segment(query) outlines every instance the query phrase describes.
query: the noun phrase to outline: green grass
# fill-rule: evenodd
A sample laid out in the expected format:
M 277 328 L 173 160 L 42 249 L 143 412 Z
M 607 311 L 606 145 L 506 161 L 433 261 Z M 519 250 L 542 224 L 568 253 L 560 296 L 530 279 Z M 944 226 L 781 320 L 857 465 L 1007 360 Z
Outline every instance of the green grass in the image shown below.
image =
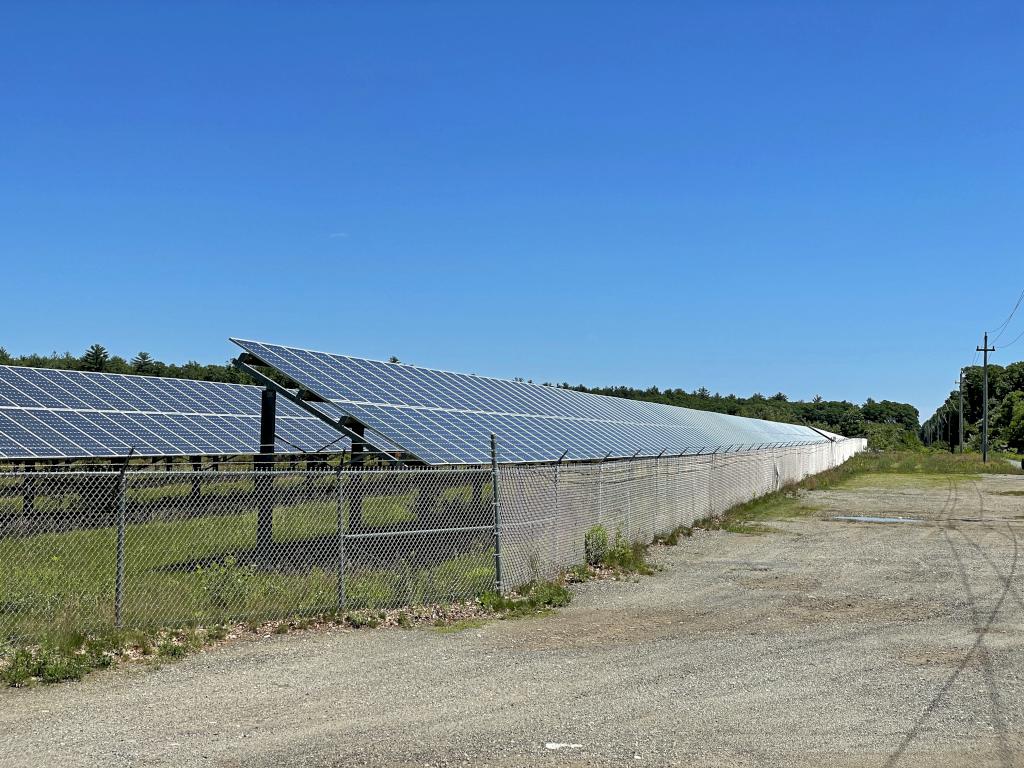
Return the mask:
M 366 628 L 377 628 L 383 619 L 383 614 L 373 612 L 361 611 L 352 611 L 344 615 L 344 621 L 350 626 L 357 629 Z
M 189 649 L 185 645 L 176 643 L 171 640 L 163 640 L 157 647 L 157 656 L 163 659 L 178 659 L 182 658 L 188 653 Z
M 476 554 L 464 554 L 450 558 L 435 566 L 427 568 L 415 568 L 408 562 L 397 564 L 393 569 L 352 572 L 346 580 L 346 604 L 353 608 L 368 609 L 392 608 L 408 605 L 420 605 L 432 602 L 448 602 L 477 596 L 494 588 L 494 569 L 493 550 L 488 549 Z
M 50 633 L 41 644 L 33 646 L 24 645 L 13 648 L 0 655 L 0 684 L 12 687 L 23 687 L 40 683 L 52 683 L 79 679 L 92 670 L 109 667 L 130 648 L 146 657 L 156 651 L 151 636 L 133 631 L 108 630 L 104 632 L 89 635 L 76 631 Z M 203 641 L 193 633 L 186 633 L 179 642 L 188 650 Z
M 76 493 L 63 493 L 65 494 L 43 495 L 37 496 L 34 505 L 35 513 L 42 516 L 49 515 L 58 515 L 71 512 L 79 507 L 81 503 L 81 497 Z M 23 499 L 19 497 L 0 497 L 0 517 L 8 516 L 13 517 L 21 515 L 23 507 Z
M 337 504 L 334 500 L 306 502 L 275 508 L 274 513 L 275 540 L 282 541 L 298 540 L 336 534 L 337 528 Z M 362 507 L 362 520 L 365 528 L 385 528 L 412 521 L 415 517 L 413 509 L 417 493 L 413 491 L 400 496 L 364 496 Z M 348 523 L 350 504 L 346 501 L 343 507 L 343 519 Z
M 183 481 L 164 484 L 153 484 L 140 487 L 127 486 L 125 495 L 127 503 L 139 505 L 155 504 L 172 500 L 188 498 L 192 493 L 193 487 L 191 481 Z M 218 497 L 247 494 L 253 492 L 254 486 L 252 479 L 225 477 L 220 479 L 215 473 L 206 473 L 203 477 L 199 498 Z M 280 488 L 294 485 L 296 480 L 302 481 L 302 476 L 275 478 L 275 487 Z
M 861 453 L 839 467 L 816 476 L 827 483 L 832 475 L 844 479 L 855 474 L 870 473 L 925 474 L 936 475 L 995 474 L 1024 474 L 1024 470 L 1018 466 L 1014 467 L 1007 462 L 992 458 L 987 462 L 982 462 L 980 454 L 967 453 L 962 455 L 936 451 L 905 451 L 895 452 Z
M 225 552 L 250 550 L 255 547 L 256 514 L 246 513 L 168 522 L 154 522 L 127 526 L 126 537 L 124 618 L 127 625 L 151 628 L 186 623 L 222 623 L 256 611 L 269 618 L 290 610 L 318 610 L 329 604 L 335 592 L 335 577 L 315 568 L 307 574 L 263 573 L 231 563 L 216 564 Z M 3 540 L 0 544 L 0 621 L 10 624 L 10 633 L 19 637 L 44 637 L 52 624 L 92 631 L 112 624 L 116 535 L 112 527 Z M 297 534 L 295 526 L 282 525 L 279 541 L 285 541 Z M 275 512 L 286 517 L 302 514 L 294 508 L 281 508 Z M 210 567 L 197 564 L 211 559 Z
M 841 483 L 843 489 L 853 490 L 866 488 L 881 489 L 944 489 L 949 487 L 950 483 L 959 484 L 969 482 L 973 475 L 956 473 L 946 474 L 908 473 L 876 473 L 856 474 Z
M 19 648 L 14 653 L 8 664 L 0 674 L 0 679 L 5 684 L 12 687 L 24 687 L 37 680 L 46 683 L 53 683 L 80 679 L 89 671 L 94 668 L 107 665 L 85 655 L 68 655 L 48 650 L 36 651 L 26 648 Z M 93 661 L 98 662 L 93 666 Z
M 231 554 L 255 549 L 257 513 L 252 509 L 238 513 L 128 524 L 126 535 L 124 624 L 152 631 L 164 626 L 217 625 L 246 620 L 261 622 L 302 615 L 319 615 L 337 607 L 337 577 L 333 567 L 314 567 L 301 571 L 266 571 L 236 560 Z M 6 642 L 45 643 L 52 633 L 72 629 L 86 633 L 103 632 L 114 623 L 113 608 L 116 534 L 112 527 L 0 539 L 0 653 Z M 416 554 L 397 566 L 370 570 L 352 563 L 345 582 L 350 605 L 355 608 L 383 607 L 473 597 L 493 587 L 493 553 L 486 551 L 475 554 L 461 554 L 427 567 L 418 564 Z M 273 509 L 275 542 L 315 541 L 320 552 L 337 530 L 337 503 L 332 499 L 280 505 Z M 369 530 L 413 522 L 418 490 L 391 496 L 371 492 L 384 483 L 368 481 L 363 499 L 363 526 Z M 236 481 L 225 479 L 220 486 L 204 485 L 204 495 L 220 496 L 244 490 Z M 439 503 L 460 504 L 472 493 L 469 487 L 449 489 Z M 192 491 L 187 483 L 159 487 L 160 492 L 171 495 Z
M 1015 462 L 1019 465 L 1022 459 L 1024 459 L 1024 453 L 1018 453 L 1007 451 L 992 451 L 990 454 L 990 458 L 996 458 Z
M 783 492 L 775 493 L 738 505 L 727 511 L 723 517 L 727 525 L 756 526 L 775 520 L 786 519 L 811 514 L 819 509 L 796 496 L 788 490 Z
M 731 508 L 721 516 L 696 523 L 695 527 L 726 530 L 738 533 L 758 534 L 772 531 L 767 522 L 813 514 L 818 509 L 795 493 L 799 490 L 826 490 L 836 488 L 854 489 L 870 487 L 895 488 L 907 487 L 944 488 L 951 482 L 962 482 L 977 474 L 1023 475 L 1024 471 L 1000 461 L 982 462 L 979 454 L 960 455 L 933 451 L 863 452 L 836 468 L 808 477 L 795 485 Z
M 398 496 L 368 496 L 363 499 L 362 510 L 363 525 L 370 527 L 385 527 L 411 521 L 414 517 L 413 508 L 417 495 L 417 491 L 412 491 L 404 495 Z M 346 501 L 346 514 L 348 511 L 348 505 Z
M 628 573 L 651 574 L 653 570 L 646 561 L 646 545 L 638 542 L 630 543 L 622 535 L 620 530 L 616 532 L 614 539 L 610 540 L 606 529 L 601 525 L 594 525 L 586 532 L 584 542 L 586 565 Z M 574 577 L 579 576 L 579 570 L 575 568 L 572 572 Z
M 504 618 L 520 618 L 528 616 L 549 613 L 553 608 L 567 606 L 572 601 L 572 594 L 566 586 L 559 582 L 550 581 L 548 582 L 532 582 L 517 589 L 516 593 L 511 595 L 502 595 L 495 592 L 485 593 L 480 599 L 481 605 L 487 610 Z
M 274 540 L 283 542 L 308 539 L 335 534 L 337 527 L 337 503 L 329 501 L 312 501 L 275 507 L 273 513 Z
M 676 546 L 682 538 L 687 538 L 691 536 L 693 532 L 692 526 L 681 525 L 666 534 L 661 534 L 656 536 L 653 543 L 656 544 L 671 546 Z

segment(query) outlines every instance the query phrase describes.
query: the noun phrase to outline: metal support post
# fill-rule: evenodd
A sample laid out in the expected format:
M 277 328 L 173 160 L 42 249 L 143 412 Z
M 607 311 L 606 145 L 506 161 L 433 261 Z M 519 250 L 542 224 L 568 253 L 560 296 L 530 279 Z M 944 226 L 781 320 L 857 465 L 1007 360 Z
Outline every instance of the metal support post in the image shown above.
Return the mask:
M 258 473 L 255 478 L 254 489 L 256 494 L 258 511 L 256 538 L 256 557 L 262 564 L 268 561 L 273 545 L 273 478 L 271 474 L 274 459 L 276 428 L 276 391 L 267 387 L 262 390 L 260 428 L 260 454 L 255 457 L 254 466 Z
M 200 503 L 202 484 L 202 456 L 195 456 L 190 459 L 192 470 L 191 484 L 189 502 L 192 507 L 189 511 L 189 515 L 197 515 L 201 512 L 197 508 Z
M 362 425 L 358 425 L 352 428 L 355 436 L 351 439 L 351 459 L 348 468 L 354 473 L 347 483 L 348 489 L 348 530 L 354 533 L 361 533 L 363 529 L 363 472 L 368 445 L 363 441 L 364 429 Z M 420 495 L 424 495 L 422 488 Z

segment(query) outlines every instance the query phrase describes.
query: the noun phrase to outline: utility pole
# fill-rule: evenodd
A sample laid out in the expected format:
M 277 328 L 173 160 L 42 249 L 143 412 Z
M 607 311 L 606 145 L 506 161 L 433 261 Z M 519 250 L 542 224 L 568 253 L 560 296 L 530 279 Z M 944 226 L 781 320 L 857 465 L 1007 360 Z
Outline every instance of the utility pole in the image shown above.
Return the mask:
M 960 455 L 962 454 L 964 449 L 963 415 L 964 414 L 963 405 L 963 368 L 961 368 L 958 382 L 959 386 L 959 414 L 958 418 L 959 438 L 958 442 Z
M 988 375 L 987 367 L 988 365 L 988 353 L 996 351 L 994 347 L 988 347 L 987 332 L 984 335 L 984 342 L 983 347 L 977 347 L 976 350 L 984 353 L 983 364 L 983 420 L 982 443 L 982 452 L 983 462 L 987 462 L 988 444 Z

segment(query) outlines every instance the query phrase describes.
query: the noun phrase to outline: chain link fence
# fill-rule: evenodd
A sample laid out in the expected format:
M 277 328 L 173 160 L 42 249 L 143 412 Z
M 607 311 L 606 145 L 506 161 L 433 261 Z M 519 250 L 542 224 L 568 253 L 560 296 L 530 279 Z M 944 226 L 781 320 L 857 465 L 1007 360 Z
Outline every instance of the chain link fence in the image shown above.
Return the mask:
M 583 562 L 585 532 L 597 524 L 629 541 L 644 541 L 841 463 L 865 446 L 859 439 L 834 444 L 743 453 L 597 462 L 448 469 L 338 469 L 324 464 L 319 471 L 218 467 L 218 471 L 157 471 L 133 467 L 100 471 L 0 472 L 0 642 L 33 642 L 55 629 L 88 633 L 118 625 L 141 629 L 265 621 L 346 610 L 377 609 L 470 599 L 498 586 L 509 589 Z
M 503 576 L 509 585 L 547 578 L 584 561 L 586 535 L 595 526 L 601 526 L 611 539 L 646 543 L 679 527 L 722 513 L 733 507 L 839 465 L 866 448 L 866 440 L 850 439 L 836 443 L 733 453 L 636 459 L 610 462 L 533 465 L 502 465 L 499 474 Z

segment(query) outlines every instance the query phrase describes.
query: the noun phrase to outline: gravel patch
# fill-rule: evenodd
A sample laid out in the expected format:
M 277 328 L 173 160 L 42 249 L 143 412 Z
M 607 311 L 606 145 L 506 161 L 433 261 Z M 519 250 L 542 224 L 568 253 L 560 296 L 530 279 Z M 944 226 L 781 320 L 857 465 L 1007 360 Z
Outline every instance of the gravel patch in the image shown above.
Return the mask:
M 547 617 L 494 623 L 445 634 L 427 628 L 362 631 L 328 628 L 229 644 L 156 669 L 130 665 L 91 676 L 81 683 L 0 692 L 0 764 L 7 766 L 547 766 L 677 765 L 682 766 L 1024 766 L 1024 564 L 1017 565 L 1024 510 L 1024 477 L 989 476 L 882 483 L 807 494 L 815 515 L 768 524 L 775 530 L 766 536 L 704 531 L 676 547 L 653 547 L 659 573 L 633 581 L 597 581 L 578 586 L 574 604 Z M 890 525 L 834 520 L 838 514 L 918 518 L 918 525 Z

